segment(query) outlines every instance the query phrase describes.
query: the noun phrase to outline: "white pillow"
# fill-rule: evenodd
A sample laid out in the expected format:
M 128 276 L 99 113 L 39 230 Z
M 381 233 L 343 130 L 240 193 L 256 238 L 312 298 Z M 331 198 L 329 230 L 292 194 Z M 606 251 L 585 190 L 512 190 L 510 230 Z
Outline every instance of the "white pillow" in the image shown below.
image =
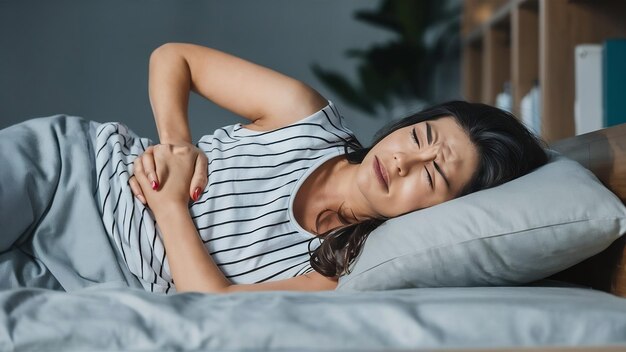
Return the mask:
M 626 206 L 589 171 L 578 163 L 552 150 L 548 150 L 549 162 L 531 173 L 499 186 L 470 194 L 438 205 L 389 220 L 371 233 L 351 269 L 351 274 L 340 277 L 337 290 L 375 290 L 417 287 L 472 286 L 502 286 L 528 283 L 552 275 L 604 250 L 626 230 Z

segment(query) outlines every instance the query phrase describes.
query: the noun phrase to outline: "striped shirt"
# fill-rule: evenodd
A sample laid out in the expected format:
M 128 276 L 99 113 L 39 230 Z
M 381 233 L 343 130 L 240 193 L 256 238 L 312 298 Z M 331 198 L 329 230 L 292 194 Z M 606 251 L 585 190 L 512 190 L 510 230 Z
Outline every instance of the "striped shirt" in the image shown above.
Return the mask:
M 305 230 L 295 220 L 293 210 L 295 194 L 305 179 L 323 162 L 343 153 L 346 141 L 356 139 L 333 104 L 329 102 L 323 109 L 297 122 L 275 130 L 262 132 L 246 129 L 239 123 L 218 129 L 211 135 L 203 135 L 196 145 L 208 156 L 208 184 L 198 200 L 190 204 L 189 211 L 204 245 L 219 268 L 232 283 L 255 283 L 285 279 L 313 271 L 309 263 L 310 253 L 321 244 L 315 235 Z M 139 278 L 144 288 L 148 291 L 170 293 L 175 291 L 160 230 L 151 211 L 133 196 L 128 180 L 132 174 L 133 160 L 152 144 L 151 140 L 140 137 L 122 123 L 92 123 L 91 132 L 95 152 L 97 183 L 96 195 L 105 227 L 131 272 Z

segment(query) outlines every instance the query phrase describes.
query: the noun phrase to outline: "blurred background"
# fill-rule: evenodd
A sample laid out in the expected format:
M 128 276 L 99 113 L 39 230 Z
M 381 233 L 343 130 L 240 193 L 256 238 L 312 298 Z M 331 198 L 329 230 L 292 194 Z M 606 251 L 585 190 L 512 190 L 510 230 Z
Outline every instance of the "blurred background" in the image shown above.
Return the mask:
M 273 69 L 305 82 L 334 102 L 362 143 L 369 144 L 374 133 L 387 122 L 434 103 L 460 98 L 460 32 L 461 0 L 326 0 L 304 1 L 282 0 L 186 0 L 54 0 L 0 0 L 0 129 L 31 118 L 61 114 L 74 115 L 101 122 L 122 121 L 141 136 L 158 140 L 148 96 L 148 59 L 153 49 L 166 42 L 189 42 L 218 49 Z M 246 121 L 192 93 L 189 104 L 189 119 L 194 141 L 222 126 Z

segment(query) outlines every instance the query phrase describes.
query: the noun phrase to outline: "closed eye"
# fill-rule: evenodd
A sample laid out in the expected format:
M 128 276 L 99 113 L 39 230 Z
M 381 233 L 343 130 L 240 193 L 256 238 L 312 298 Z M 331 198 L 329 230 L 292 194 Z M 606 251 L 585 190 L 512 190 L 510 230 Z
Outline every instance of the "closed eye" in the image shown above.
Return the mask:
M 413 128 L 412 131 L 412 136 L 415 142 L 418 146 L 419 148 L 420 146 L 415 130 L 415 128 Z
M 429 172 L 428 171 L 428 170 L 425 165 L 424 167 L 426 171 L 427 175 L 427 177 L 428 181 L 431 188 L 431 189 L 435 189 L 434 188 L 433 184 L 432 179 Z
M 434 189 L 434 184 L 433 186 L 432 178 L 426 167 L 424 167 L 426 171 L 427 175 L 427 179 L 430 187 L 432 188 L 430 189 Z M 419 141 L 416 134 L 415 127 L 414 127 L 411 134 L 413 139 L 418 146 L 419 148 L 420 146 Z

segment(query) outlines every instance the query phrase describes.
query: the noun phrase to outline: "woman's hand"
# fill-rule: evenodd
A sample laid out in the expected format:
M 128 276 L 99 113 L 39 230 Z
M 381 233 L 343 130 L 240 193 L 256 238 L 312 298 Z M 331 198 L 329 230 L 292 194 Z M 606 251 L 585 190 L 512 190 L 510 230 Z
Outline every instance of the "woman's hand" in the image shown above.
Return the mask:
M 189 143 L 175 145 L 167 144 L 161 144 L 148 147 L 145 152 L 135 159 L 133 169 L 133 175 L 130 179 L 129 183 L 134 194 L 143 204 L 147 204 L 153 209 L 165 203 L 177 202 L 187 205 L 190 197 L 196 202 L 208 182 L 207 171 L 208 158 L 200 149 Z

